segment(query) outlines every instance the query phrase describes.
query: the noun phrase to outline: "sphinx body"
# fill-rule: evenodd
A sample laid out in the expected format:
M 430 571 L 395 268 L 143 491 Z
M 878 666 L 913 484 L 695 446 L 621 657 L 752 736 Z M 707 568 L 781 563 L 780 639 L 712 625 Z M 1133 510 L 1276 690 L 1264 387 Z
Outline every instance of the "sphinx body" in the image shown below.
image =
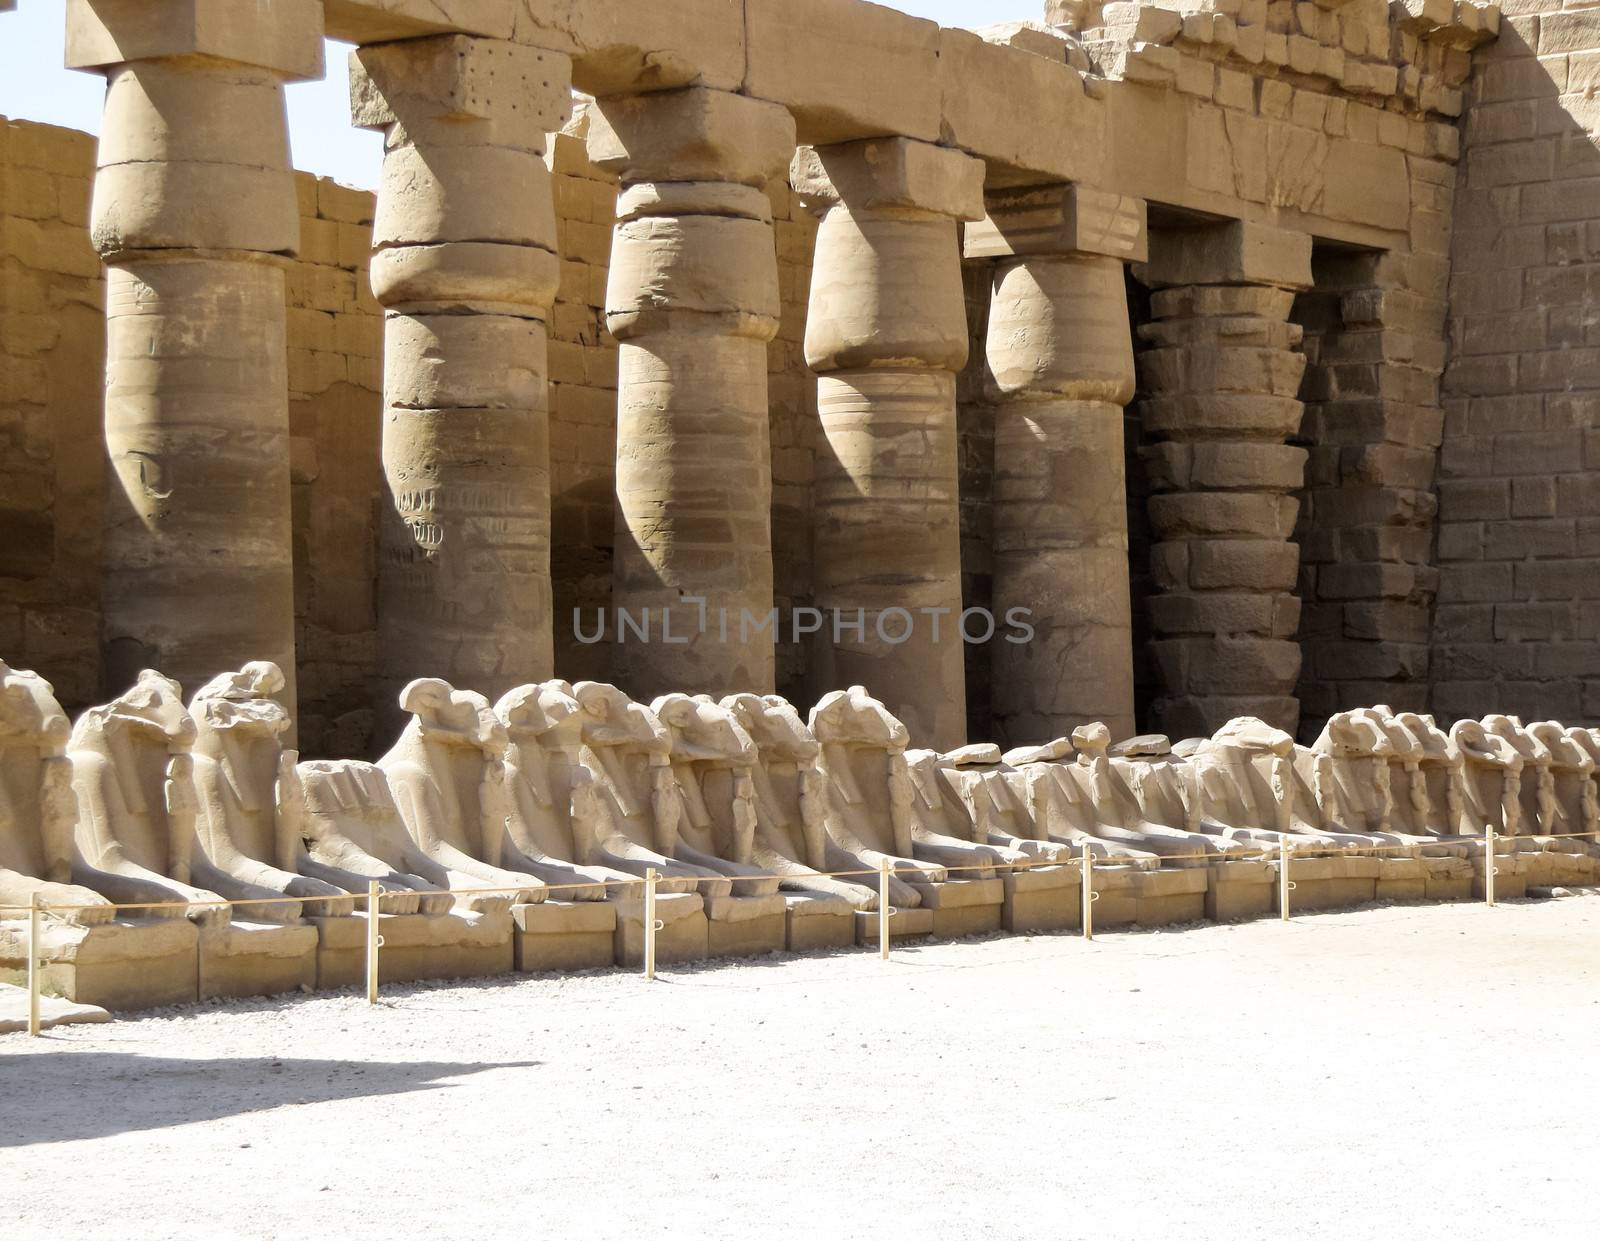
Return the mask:
M 989 846 L 945 835 L 915 813 L 919 793 L 907 760 L 908 733 L 904 725 L 860 686 L 826 695 L 812 710 L 808 724 L 821 747 L 821 759 L 831 811 L 827 821 L 830 837 L 852 865 L 875 869 L 887 859 L 893 877 L 912 890 L 921 905 L 943 900 L 935 890 L 951 881 L 953 867 L 959 880 L 991 881 L 1003 855 Z M 892 897 L 897 904 L 913 905 L 893 886 Z
M 425 677 L 408 684 L 400 694 L 400 708 L 411 716 L 397 742 L 376 764 L 387 780 L 404 829 L 418 852 L 442 872 L 450 890 L 501 889 L 497 892 L 466 892 L 471 907 L 482 912 L 544 900 L 547 886 L 532 874 L 500 866 L 510 810 L 504 761 L 508 735 L 485 697 L 474 692 L 456 690 L 444 681 Z
M 227 924 L 232 915 L 213 886 L 235 888 L 240 898 L 269 900 L 250 907 L 251 921 L 291 922 L 300 918 L 301 908 L 296 900 L 270 901 L 273 892 L 236 884 L 211 864 L 197 844 L 196 821 L 199 807 L 194 785 L 192 749 L 198 733 L 176 683 L 154 671 L 145 670 L 132 688 L 109 704 L 88 709 L 75 724 L 68 744 L 78 808 L 76 839 L 84 868 L 78 880 L 120 903 L 179 902 L 188 905 L 187 916 L 204 924 Z
M 734 896 L 764 896 L 778 892 L 779 880 L 763 876 L 755 862 L 756 796 L 753 771 L 757 757 L 756 745 L 731 712 L 709 697 L 678 694 L 661 695 L 650 706 L 669 737 L 668 761 L 679 797 L 676 859 L 732 878 Z
M 5 916 L 15 917 L 36 895 L 44 905 L 61 908 L 60 918 L 81 925 L 105 924 L 116 917 L 111 902 L 99 892 L 89 868 L 79 859 L 74 834 L 77 806 L 66 749 L 71 730 L 68 719 L 55 698 L 52 686 L 36 673 L 14 670 L 0 661 L 0 906 L 9 907 Z
M 300 833 L 304 808 L 296 770 L 297 752 L 283 749 L 280 739 L 291 723 L 287 711 L 275 698 L 286 686 L 281 669 L 269 662 L 254 662 L 235 673 L 220 674 L 195 694 L 188 708 L 197 728 L 194 764 L 199 849 L 211 866 L 210 886 L 231 900 L 274 893 L 310 901 L 305 911 L 324 917 L 353 913 L 356 876 L 341 873 L 338 884 L 316 874 L 325 869 L 311 859 Z
M 456 903 L 449 891 L 449 871 L 426 856 L 407 833 L 383 770 L 374 764 L 355 760 L 311 760 L 300 762 L 287 778 L 289 785 L 280 792 L 280 805 L 298 807 L 299 831 L 318 875 L 355 892 L 367 892 L 372 881 L 379 884 L 381 913 L 447 915 Z M 504 897 L 478 897 L 489 912 L 506 907 Z M 458 886 L 469 886 L 465 875 Z
M 612 834 L 605 825 L 594 777 L 582 764 L 583 713 L 570 683 L 556 680 L 511 689 L 494 707 L 508 737 L 505 763 L 508 813 L 501 865 L 533 875 L 548 885 L 553 899 L 594 900 L 637 896 L 637 877 L 615 866 L 606 845 Z
M 727 695 L 720 704 L 738 723 L 755 746 L 756 759 L 751 768 L 753 825 L 750 861 L 761 870 L 782 876 L 781 890 L 844 898 L 855 910 L 876 911 L 879 892 L 872 876 L 831 875 L 824 872 L 863 870 L 865 866 L 836 843 L 827 823 L 833 812 L 820 763 L 821 747 L 793 706 L 780 696 L 748 694 Z M 906 887 L 904 897 L 916 900 L 914 891 Z
M 582 723 L 581 762 L 593 777 L 600 810 L 601 843 L 606 865 L 641 877 L 652 868 L 659 873 L 658 891 L 669 893 L 699 892 L 705 898 L 731 895 L 734 881 L 713 868 L 682 860 L 679 856 L 679 830 L 683 803 L 671 762 L 672 737 L 650 708 L 632 700 L 614 686 L 595 682 L 580 682 L 574 688 Z
M 1072 852 L 1067 846 L 1032 837 L 1032 820 L 1008 778 L 1016 773 L 1003 764 L 999 746 L 979 744 L 941 755 L 930 750 L 907 750 L 906 761 L 914 785 L 913 818 L 918 828 L 930 838 L 953 840 L 984 847 L 1010 868 L 1021 868 L 1068 860 Z

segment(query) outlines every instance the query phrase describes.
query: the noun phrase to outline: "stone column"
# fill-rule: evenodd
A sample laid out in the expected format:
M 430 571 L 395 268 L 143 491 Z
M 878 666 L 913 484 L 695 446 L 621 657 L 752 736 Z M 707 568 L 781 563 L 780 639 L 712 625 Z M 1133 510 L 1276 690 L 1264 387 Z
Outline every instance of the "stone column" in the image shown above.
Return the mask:
M 600 100 L 588 134 L 590 159 L 621 179 L 607 295 L 607 327 L 620 342 L 613 605 L 642 627 L 648 610 L 648 638 L 613 630 L 612 679 L 641 701 L 672 691 L 714 694 L 773 691 L 775 633 L 770 523 L 771 473 L 768 427 L 767 344 L 777 333 L 781 308 L 768 181 L 784 170 L 795 148 L 794 121 L 781 106 L 721 91 L 689 89 Z
M 559 129 L 570 112 L 570 60 L 562 54 L 491 39 L 446 35 L 360 48 L 351 55 L 352 116 L 357 125 L 385 132 L 385 153 L 374 224 L 371 287 L 385 311 L 383 463 L 388 487 L 379 573 L 380 708 L 392 713 L 395 687 L 424 674 L 494 697 L 513 686 L 552 677 L 546 325 L 559 280 L 555 217 L 545 151 L 547 132 Z
M 299 215 L 290 164 L 283 83 L 322 73 L 322 12 L 317 0 L 234 6 L 224 18 L 182 0 L 71 0 L 67 20 L 67 65 L 104 73 L 107 87 L 91 216 L 91 238 L 108 266 L 105 436 L 113 473 L 105 518 L 103 602 L 106 677 L 114 690 L 126 687 L 143 667 L 155 667 L 192 688 L 253 659 L 274 661 L 289 679 L 279 699 L 293 712 L 295 664 L 284 265 L 299 243 Z
M 993 518 L 993 609 L 1000 618 L 1023 608 L 1035 633 L 1030 643 L 993 642 L 991 689 L 996 740 L 1009 747 L 1071 735 L 1079 726 L 1102 721 L 1116 740 L 1135 732 L 1122 409 L 1134 392 L 1134 362 L 1123 263 L 1147 258 L 1144 202 L 1077 187 L 1056 186 L 993 194 L 986 223 L 966 230 L 967 257 L 997 259 L 986 343 L 986 391 L 994 409 Z
M 860 141 L 806 151 L 795 164 L 794 187 L 813 202 L 829 204 L 817 237 L 805 346 L 808 362 L 818 375 L 818 409 L 824 441 L 816 463 L 814 545 L 816 598 L 826 618 L 813 659 L 814 678 L 823 689 L 862 685 L 908 726 L 913 744 L 949 750 L 965 742 L 965 719 L 956 434 L 956 378 L 969 353 L 957 221 L 983 219 L 983 163 L 956 151 L 901 137 Z
M 1292 541 L 1307 453 L 1285 442 L 1299 432 L 1303 409 L 1298 395 L 1305 364 L 1299 327 L 1288 321 L 1295 291 L 1311 286 L 1310 237 L 1235 221 L 1221 226 L 1151 233 L 1147 281 L 1154 289 L 1152 322 L 1142 328 L 1143 430 L 1152 444 L 1144 452 L 1152 488 L 1152 644 L 1161 684 L 1153 712 L 1155 728 L 1175 736 L 1209 735 L 1232 717 L 1251 714 L 1293 735 L 1299 715 L 1294 690 L 1302 656 L 1297 642 L 1299 547 Z

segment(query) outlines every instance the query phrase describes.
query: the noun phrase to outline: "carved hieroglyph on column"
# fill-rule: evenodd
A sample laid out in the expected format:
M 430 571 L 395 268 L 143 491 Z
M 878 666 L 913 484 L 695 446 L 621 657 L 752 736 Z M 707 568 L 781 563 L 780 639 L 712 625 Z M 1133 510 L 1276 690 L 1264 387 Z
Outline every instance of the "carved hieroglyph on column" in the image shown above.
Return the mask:
M 818 374 L 818 410 L 824 437 L 816 463 L 814 538 L 815 594 L 826 618 L 813 660 L 818 685 L 860 684 L 906 724 L 923 745 L 952 750 L 965 740 L 965 721 L 956 435 L 956 379 L 969 350 L 956 221 L 983 219 L 983 164 L 960 152 L 902 138 L 859 141 L 802 152 L 794 167 L 794 187 L 811 202 L 829 205 L 817 237 L 805 346 L 808 363 Z
M 389 491 L 380 565 L 380 703 L 391 712 L 395 686 L 426 674 L 489 696 L 552 674 L 546 323 L 560 278 L 551 179 L 543 158 L 547 132 L 559 129 L 570 112 L 570 60 L 560 53 L 488 39 L 442 36 L 361 48 L 351 56 L 352 115 L 357 125 L 385 130 L 385 154 L 375 216 L 371 277 L 374 295 L 386 307 L 383 460 Z
M 986 344 L 986 391 L 995 407 L 993 485 L 993 609 L 998 617 L 1026 608 L 1035 634 L 1029 643 L 998 640 L 992 644 L 992 706 L 997 739 L 1007 745 L 1048 741 L 1089 723 L 1104 722 L 1115 740 L 1135 732 L 1122 408 L 1134 394 L 1134 367 L 1123 263 L 1147 257 L 1144 203 L 1079 187 L 1052 186 L 991 195 L 987 222 L 966 230 L 967 258 L 997 258 Z
M 114 474 L 105 520 L 103 596 L 106 678 L 121 691 L 148 665 L 194 686 L 254 658 L 276 662 L 289 678 L 279 698 L 293 713 L 294 636 L 284 261 L 299 245 L 299 216 L 290 166 L 283 83 L 322 74 L 322 11 L 317 0 L 238 6 L 225 20 L 207 21 L 208 7 L 171 0 L 136 5 L 113 0 L 72 0 L 68 12 L 67 64 L 104 73 L 107 86 L 91 219 L 92 241 L 108 265 L 105 435 Z
M 614 605 L 649 634 L 614 634 L 613 678 L 642 701 L 667 692 L 722 694 L 773 690 L 775 627 L 766 622 L 773 605 L 767 343 L 776 335 L 781 308 L 774 231 L 766 185 L 785 168 L 795 148 L 794 120 L 781 106 L 721 91 L 695 88 L 601 100 L 588 134 L 589 158 L 621 179 L 607 294 L 607 327 L 619 341 Z
M 1295 290 L 1311 286 L 1309 236 L 1237 222 L 1201 229 L 1151 232 L 1148 272 L 1154 321 L 1139 330 L 1147 347 L 1140 356 L 1147 469 L 1153 491 L 1149 511 L 1153 531 L 1151 620 L 1160 685 L 1152 725 L 1171 735 L 1209 735 L 1234 716 L 1255 716 L 1292 734 L 1299 718 L 1294 689 L 1302 658 L 1297 641 L 1299 547 L 1291 540 L 1299 505 L 1294 493 L 1303 485 L 1306 450 L 1285 443 L 1300 427 L 1301 329 L 1288 321 Z

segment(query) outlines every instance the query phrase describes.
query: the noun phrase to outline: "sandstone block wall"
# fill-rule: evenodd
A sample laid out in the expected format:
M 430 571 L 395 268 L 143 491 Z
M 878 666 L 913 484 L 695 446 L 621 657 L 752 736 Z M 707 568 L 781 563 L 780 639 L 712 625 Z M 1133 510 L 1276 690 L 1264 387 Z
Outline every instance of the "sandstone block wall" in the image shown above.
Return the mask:
M 1595 309 L 1600 277 L 1600 9 L 1545 0 L 1507 0 L 1500 38 L 1478 52 L 1464 120 L 1450 286 L 1450 363 L 1443 380 L 1445 417 L 1438 475 L 1438 602 L 1433 621 L 1432 704 L 1445 717 L 1501 710 L 1535 719 L 1600 717 L 1600 416 L 1600 336 Z
M 98 669 L 90 653 L 99 649 L 100 530 L 104 491 L 104 458 L 100 430 L 105 328 L 103 277 L 87 228 L 95 140 L 88 135 L 31 122 L 0 120 L 0 533 L 0 648 L 12 665 L 36 669 L 54 684 L 63 707 L 75 712 L 99 700 Z
M 286 274 L 296 630 L 299 671 L 300 743 L 306 755 L 365 753 L 373 743 L 369 685 L 376 672 L 375 528 L 381 476 L 378 434 L 382 408 L 382 316 L 366 279 L 374 196 L 301 172 L 296 179 L 300 210 L 301 254 Z

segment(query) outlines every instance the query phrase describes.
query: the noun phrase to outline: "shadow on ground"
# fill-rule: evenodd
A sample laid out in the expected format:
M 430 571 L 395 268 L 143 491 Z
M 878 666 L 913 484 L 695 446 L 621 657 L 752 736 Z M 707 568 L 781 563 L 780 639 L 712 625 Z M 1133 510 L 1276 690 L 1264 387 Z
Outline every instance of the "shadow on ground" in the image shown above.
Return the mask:
M 443 1088 L 452 1079 L 492 1070 L 540 1067 L 541 1061 L 482 1063 L 439 1062 L 383 1063 L 272 1058 L 176 1059 L 112 1052 L 44 1053 L 9 1055 L 0 1060 L 0 1149 L 82 1140 L 198 1122 L 291 1106 Z

